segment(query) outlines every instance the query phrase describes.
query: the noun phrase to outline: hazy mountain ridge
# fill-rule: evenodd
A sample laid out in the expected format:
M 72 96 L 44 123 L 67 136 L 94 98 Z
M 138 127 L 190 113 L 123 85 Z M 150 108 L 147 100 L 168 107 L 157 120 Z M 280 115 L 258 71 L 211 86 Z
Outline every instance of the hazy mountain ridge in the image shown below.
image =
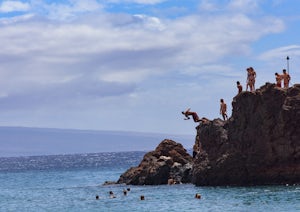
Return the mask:
M 40 155 L 63 154 L 85 153 L 106 152 L 137 151 L 153 150 L 164 138 L 171 138 L 184 144 L 186 148 L 190 148 L 192 145 L 195 139 L 193 135 L 172 135 L 157 133 L 148 133 L 119 131 L 89 130 L 66 129 L 46 128 L 22 127 L 8 127 L 2 126 L 0 129 L 0 157 L 19 156 Z

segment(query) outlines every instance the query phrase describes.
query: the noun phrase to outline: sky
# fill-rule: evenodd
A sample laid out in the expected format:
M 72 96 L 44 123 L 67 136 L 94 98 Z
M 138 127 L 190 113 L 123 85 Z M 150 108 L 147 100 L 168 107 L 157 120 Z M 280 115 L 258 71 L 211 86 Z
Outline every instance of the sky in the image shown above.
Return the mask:
M 219 101 L 222 97 L 228 105 L 228 114 L 231 115 L 231 101 L 237 93 L 236 81 L 240 81 L 245 89 L 247 67 L 252 66 L 257 74 L 256 89 L 268 82 L 275 82 L 274 72 L 280 72 L 288 66 L 292 84 L 299 83 L 300 59 L 300 0 L 294 0 L 105 0 L 5 0 L 0 2 L 0 126 L 13 126 L 73 129 L 106 130 L 179 134 L 195 134 L 196 123 L 191 120 L 184 121 L 181 112 L 188 108 L 209 119 L 220 118 L 219 109 Z

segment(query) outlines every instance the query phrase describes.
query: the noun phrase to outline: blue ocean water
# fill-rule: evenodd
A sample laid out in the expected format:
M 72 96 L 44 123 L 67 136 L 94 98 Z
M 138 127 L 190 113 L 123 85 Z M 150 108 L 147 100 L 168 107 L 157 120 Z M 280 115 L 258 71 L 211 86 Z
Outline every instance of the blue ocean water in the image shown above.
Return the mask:
M 279 186 L 235 187 L 196 187 L 192 184 L 152 186 L 101 185 L 106 181 L 116 181 L 123 172 L 130 167 L 138 165 L 145 152 L 121 152 L 115 153 L 82 154 L 72 155 L 43 156 L 6 158 L 0 158 L 0 211 L 122 211 L 218 211 L 300 211 L 300 186 L 295 185 Z M 109 198 L 109 191 L 113 191 L 116 197 L 113 199 Z M 195 193 L 201 193 L 202 199 L 194 199 Z M 128 195 L 124 196 L 122 190 L 130 188 Z M 145 195 L 145 201 L 140 200 L 141 195 Z M 95 195 L 99 195 L 100 199 L 96 200 Z

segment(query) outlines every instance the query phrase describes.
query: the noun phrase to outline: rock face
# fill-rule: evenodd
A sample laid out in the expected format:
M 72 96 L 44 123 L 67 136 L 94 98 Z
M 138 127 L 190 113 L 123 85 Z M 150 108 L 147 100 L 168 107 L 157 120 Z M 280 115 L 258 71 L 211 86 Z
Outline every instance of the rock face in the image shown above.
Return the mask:
M 167 184 L 169 179 L 173 180 L 177 183 L 187 183 L 191 182 L 192 158 L 183 147 L 182 145 L 171 140 L 166 139 L 161 142 L 155 150 L 144 155 L 144 157 L 138 167 L 133 167 L 129 169 L 123 174 L 120 177 L 117 183 L 122 183 L 136 185 L 152 185 Z
M 267 83 L 267 84 L 254 92 L 243 92 L 235 97 L 232 103 L 233 109 L 231 118 L 225 122 L 219 119 L 200 124 L 197 128 L 196 144 L 199 145 L 199 151 L 195 159 L 193 168 L 192 179 L 193 183 L 199 186 L 206 185 L 255 185 L 278 184 L 287 184 L 300 183 L 300 85 L 298 84 L 286 90 L 280 88 L 276 88 L 274 84 Z

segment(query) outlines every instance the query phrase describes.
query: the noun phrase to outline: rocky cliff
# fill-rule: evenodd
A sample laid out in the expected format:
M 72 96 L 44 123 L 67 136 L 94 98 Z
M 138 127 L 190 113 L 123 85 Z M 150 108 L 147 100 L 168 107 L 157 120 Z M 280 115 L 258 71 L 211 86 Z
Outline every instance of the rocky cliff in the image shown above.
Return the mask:
M 232 104 L 233 108 L 232 115 L 228 121 L 223 121 L 219 119 L 203 121 L 196 127 L 197 131 L 196 139 L 194 149 L 197 153 L 194 159 L 188 154 L 181 144 L 175 142 L 170 140 L 165 140 L 153 151 L 146 154 L 138 167 L 129 168 L 119 179 L 118 183 L 122 183 L 140 185 L 149 184 L 147 185 L 167 184 L 170 179 L 178 182 L 187 183 L 192 182 L 196 185 L 200 186 L 235 185 L 259 185 L 282 184 L 300 184 L 300 84 L 294 86 L 288 89 L 277 88 L 274 84 L 267 83 L 267 84 L 254 92 L 242 92 L 234 98 Z
M 232 116 L 228 121 L 224 122 L 219 119 L 200 124 L 197 128 L 196 146 L 199 146 L 199 151 L 194 162 L 193 173 L 193 183 L 197 185 L 253 185 L 276 184 L 289 184 L 300 183 L 300 85 L 296 85 L 286 90 L 280 88 L 276 88 L 274 84 L 267 83 L 267 84 L 254 92 L 243 92 L 234 98 L 232 104 L 233 107 Z

